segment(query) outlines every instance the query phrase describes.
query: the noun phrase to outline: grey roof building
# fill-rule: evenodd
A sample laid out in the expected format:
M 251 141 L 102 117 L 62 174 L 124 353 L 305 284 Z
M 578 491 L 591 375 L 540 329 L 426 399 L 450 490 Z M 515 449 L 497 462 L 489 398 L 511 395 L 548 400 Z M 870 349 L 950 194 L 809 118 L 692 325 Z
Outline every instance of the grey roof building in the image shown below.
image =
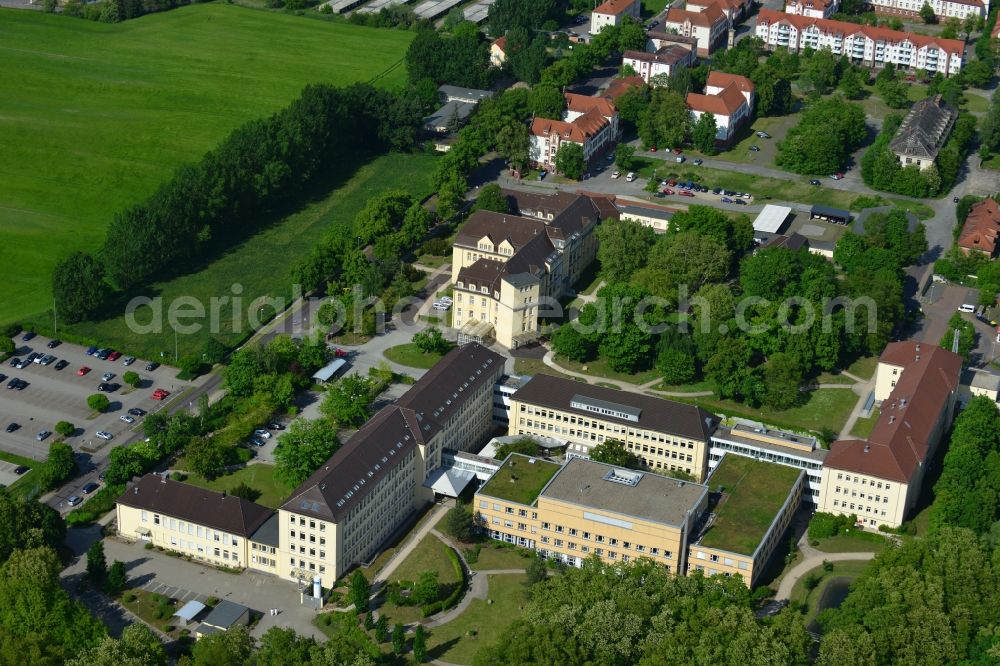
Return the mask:
M 471 89 L 447 85 L 441 85 L 438 90 L 444 102 L 443 106 L 424 119 L 424 126 L 427 131 L 442 133 L 456 130 L 469 117 L 480 101 L 493 96 L 491 91 Z
M 915 103 L 899 128 L 889 147 L 896 154 L 903 166 L 915 165 L 921 169 L 929 168 L 934 162 L 940 149 L 945 142 L 958 114 L 957 110 L 943 101 L 939 94 Z

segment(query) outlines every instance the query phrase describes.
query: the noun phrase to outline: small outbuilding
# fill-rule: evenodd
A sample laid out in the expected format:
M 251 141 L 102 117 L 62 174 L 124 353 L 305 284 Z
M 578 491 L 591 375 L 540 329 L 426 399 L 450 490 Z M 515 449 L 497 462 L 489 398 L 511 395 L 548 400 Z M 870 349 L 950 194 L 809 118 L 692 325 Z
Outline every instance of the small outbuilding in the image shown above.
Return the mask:
M 177 625 L 181 627 L 185 627 L 192 623 L 198 615 L 204 611 L 206 607 L 203 603 L 196 600 L 190 600 L 172 616 L 178 619 Z
M 324 383 L 336 376 L 346 365 L 346 360 L 342 358 L 337 358 L 316 372 L 311 378 L 319 382 Z
M 250 609 L 246 607 L 227 600 L 221 600 L 202 621 L 195 631 L 196 637 L 200 638 L 209 635 L 227 631 L 237 625 L 248 626 L 250 619 Z
M 816 219 L 832 223 L 847 225 L 851 220 L 851 214 L 849 211 L 832 207 L 817 204 L 812 206 L 810 213 L 811 219 Z
M 762 235 L 771 235 L 780 234 L 785 226 L 792 212 L 791 207 L 766 204 L 753 223 L 755 239 L 759 242 Z

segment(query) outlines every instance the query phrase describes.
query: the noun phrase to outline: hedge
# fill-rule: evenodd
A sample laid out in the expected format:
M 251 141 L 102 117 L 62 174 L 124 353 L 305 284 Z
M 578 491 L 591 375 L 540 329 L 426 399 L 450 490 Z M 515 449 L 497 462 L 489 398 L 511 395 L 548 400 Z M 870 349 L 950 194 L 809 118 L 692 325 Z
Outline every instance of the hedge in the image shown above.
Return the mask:
M 447 550 L 448 556 L 459 579 L 459 583 L 446 599 L 422 606 L 421 611 L 422 617 L 425 618 L 456 606 L 463 595 L 467 584 L 467 579 L 465 570 L 458 555 L 454 549 L 449 547 Z

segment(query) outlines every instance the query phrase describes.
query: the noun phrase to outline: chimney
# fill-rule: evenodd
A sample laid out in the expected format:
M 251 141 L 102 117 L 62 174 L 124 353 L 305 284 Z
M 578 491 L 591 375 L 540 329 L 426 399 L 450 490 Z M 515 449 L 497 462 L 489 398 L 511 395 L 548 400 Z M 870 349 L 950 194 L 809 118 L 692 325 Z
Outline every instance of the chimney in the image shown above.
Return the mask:
M 161 482 L 162 484 L 166 484 L 167 477 L 165 472 L 161 477 Z
M 867 442 L 866 441 L 864 448 L 864 452 L 866 453 L 870 452 L 870 444 Z
M 890 415 L 889 419 L 889 423 L 892 424 L 894 422 L 895 418 L 894 416 Z
M 138 486 L 134 486 L 134 494 L 137 495 L 139 494 L 139 490 Z

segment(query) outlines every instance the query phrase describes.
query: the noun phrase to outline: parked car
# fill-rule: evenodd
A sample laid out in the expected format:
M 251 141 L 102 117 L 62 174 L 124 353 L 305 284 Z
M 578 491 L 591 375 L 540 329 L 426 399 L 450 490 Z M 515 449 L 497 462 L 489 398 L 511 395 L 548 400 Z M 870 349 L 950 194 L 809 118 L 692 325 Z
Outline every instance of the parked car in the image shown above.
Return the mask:
M 101 375 L 101 377 L 102 381 L 107 382 L 114 378 L 116 376 L 115 373 L 107 372 Z
M 111 352 L 111 350 L 103 348 L 99 348 L 92 354 L 96 357 L 102 360 L 106 360 Z
M 96 434 L 97 437 L 104 440 L 109 441 L 113 439 L 113 435 L 106 431 L 97 431 Z
M 265 446 L 266 442 L 258 437 L 250 437 L 249 442 L 253 445 L 259 447 Z
M 89 494 L 96 491 L 99 487 L 99 484 L 95 482 L 88 482 L 82 489 L 82 494 Z
M 821 182 L 817 179 L 812 179 L 809 181 L 811 185 L 816 186 L 820 186 L 821 184 Z
M 73 495 L 67 500 L 67 504 L 72 507 L 79 505 L 83 500 L 79 496 Z
M 730 190 L 723 190 L 723 194 L 727 196 L 735 196 L 737 192 Z
M 138 417 L 145 416 L 147 412 L 140 408 L 136 407 L 128 410 L 128 414 Z
M 723 203 L 732 204 L 733 202 L 732 198 L 727 197 L 723 197 L 719 200 Z
M 169 396 L 170 392 L 163 389 L 157 389 L 153 391 L 151 397 L 155 400 L 162 400 Z
M 126 356 L 123 361 L 123 365 L 128 366 L 132 365 L 136 360 L 137 359 L 133 356 Z
M 836 173 L 829 176 L 834 180 L 840 180 L 844 177 L 844 173 Z
M 86 351 L 86 355 L 91 356 L 92 356 L 97 352 L 98 348 L 94 346 L 89 346 Z
M 682 163 L 684 162 L 686 158 L 682 155 L 677 155 L 679 156 L 675 157 L 675 162 L 678 163 Z
M 123 355 L 119 352 L 117 351 L 113 351 L 107 356 L 107 360 L 111 361 L 115 361 Z
M 87 366 L 82 366 L 77 370 L 76 374 L 79 376 L 83 376 L 90 372 L 91 370 L 92 369 Z
M 760 138 L 765 139 L 771 138 L 771 135 L 764 131 L 759 131 L 755 132 L 756 136 Z
M 102 382 L 97 387 L 100 392 L 112 393 L 116 391 L 120 388 L 120 385 L 116 383 Z
M 156 370 L 158 368 L 160 364 L 156 362 L 150 362 L 146 365 L 145 369 L 147 372 L 151 372 Z
M 271 434 L 268 430 L 264 429 L 257 429 L 254 431 L 254 435 L 259 437 L 265 439 L 265 440 L 271 438 Z
M 16 379 L 15 390 L 21 391 L 29 385 L 27 381 L 20 379 Z
M 674 148 L 672 152 L 676 155 L 679 155 L 683 153 L 683 150 L 680 148 Z
M 37 334 L 31 331 L 27 331 L 22 335 L 22 340 L 23 342 L 27 342 L 34 338 Z
M 129 415 L 120 415 L 119 418 L 122 421 L 130 425 L 135 423 L 135 418 Z
M 739 205 L 747 205 L 745 200 L 740 199 L 735 199 L 733 202 L 734 204 Z
M 674 179 L 668 179 L 667 181 L 667 185 L 669 186 L 673 186 L 677 185 L 677 181 Z
M 65 368 L 69 365 L 69 362 L 64 359 L 57 362 L 54 367 L 57 370 L 61 370 Z
M 657 152 L 657 146 L 654 145 L 649 148 L 649 152 Z
M 11 359 L 9 364 L 11 367 L 20 369 L 22 366 L 20 365 L 22 361 L 22 359 L 16 357 Z
M 626 176 L 626 178 L 625 178 L 627 182 L 633 182 L 636 178 L 636 176 L 634 172 L 629 172 Z
M 20 380 L 16 378 L 12 378 L 8 383 L 7 385 L 7 389 L 11 390 L 16 389 Z
M 56 361 L 56 357 L 51 355 L 47 354 L 37 359 L 38 363 L 44 366 L 50 365 Z
M 716 195 L 718 195 L 722 193 L 722 189 L 721 187 L 717 187 L 712 189 L 712 193 Z
M 41 358 L 42 354 L 37 352 L 33 352 L 27 356 L 26 359 L 27 364 L 29 365 L 36 362 Z
M 612 172 L 611 177 L 612 179 L 616 179 L 620 178 L 621 174 L 620 171 L 616 170 Z
M 699 158 L 697 158 L 692 161 L 692 164 L 696 166 L 701 166 L 699 165 L 703 164 L 703 160 Z
M 953 197 L 953 203 L 958 203 L 959 201 L 959 197 Z
M 343 349 L 337 348 L 334 353 L 335 357 L 338 358 L 345 358 L 349 356 L 349 353 Z
M 751 145 L 748 149 L 752 152 L 758 152 L 760 151 L 760 147 L 756 145 Z
M 674 195 L 675 191 L 671 189 L 667 188 L 662 189 L 662 194 L 667 195 Z
M 23 465 L 19 465 L 12 471 L 17 475 L 23 475 L 31 469 L 28 467 Z
M 61 344 L 61 340 L 55 339 L 51 339 L 47 344 L 48 349 L 53 349 L 57 347 Z
M 646 28 L 647 30 L 651 30 L 655 28 L 659 25 L 659 21 L 657 20 L 653 20 L 646 24 Z
M 51 435 L 51 431 L 45 430 L 41 430 L 36 436 L 36 441 L 43 441 Z
M 5 374 L 0 373 L 0 382 L 6 381 L 7 377 Z
M 20 425 L 15 422 L 11 422 L 6 428 L 6 432 L 8 433 L 12 433 L 19 429 Z
M 690 197 L 694 197 L 694 194 L 689 190 L 683 190 L 679 192 L 680 197 L 681 196 Z
M 273 422 L 268 424 L 267 429 L 280 431 L 285 429 L 285 426 L 282 424 L 277 422 Z

